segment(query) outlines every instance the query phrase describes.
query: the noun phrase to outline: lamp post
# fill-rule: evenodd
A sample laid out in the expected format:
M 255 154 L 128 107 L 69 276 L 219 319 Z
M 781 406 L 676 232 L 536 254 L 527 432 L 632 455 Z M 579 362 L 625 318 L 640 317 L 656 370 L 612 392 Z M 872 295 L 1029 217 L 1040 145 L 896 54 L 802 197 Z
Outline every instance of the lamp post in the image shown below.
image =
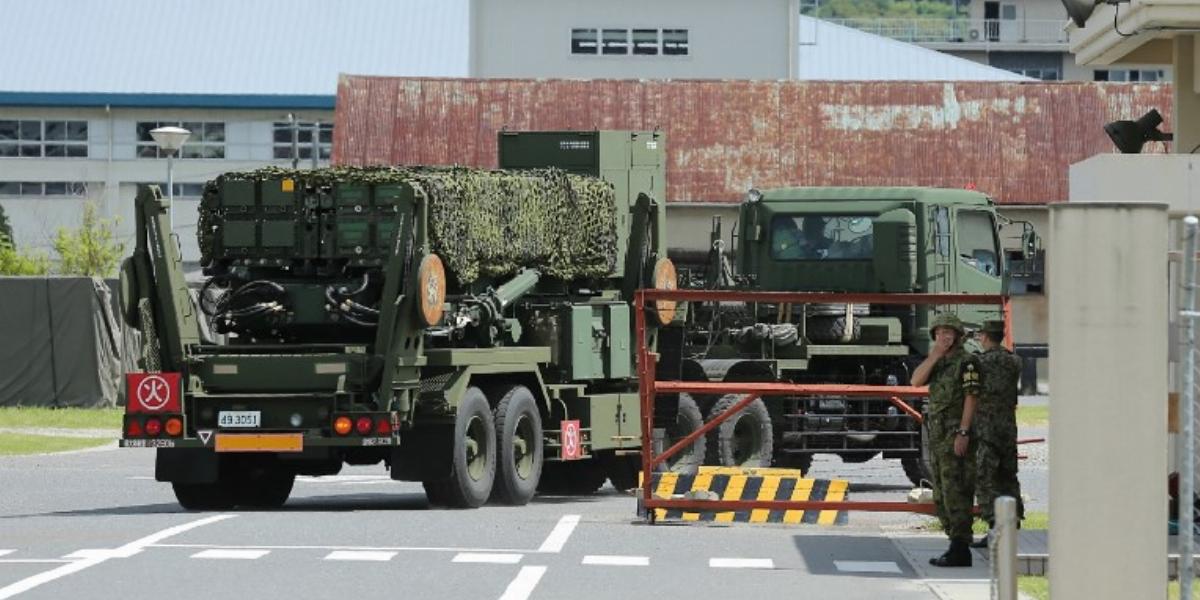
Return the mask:
M 169 211 L 169 222 L 173 234 L 173 213 L 174 209 L 173 192 L 173 156 L 182 146 L 190 136 L 191 132 L 180 127 L 168 126 L 154 129 L 149 132 L 160 149 L 166 152 L 168 157 L 167 170 L 167 179 Z

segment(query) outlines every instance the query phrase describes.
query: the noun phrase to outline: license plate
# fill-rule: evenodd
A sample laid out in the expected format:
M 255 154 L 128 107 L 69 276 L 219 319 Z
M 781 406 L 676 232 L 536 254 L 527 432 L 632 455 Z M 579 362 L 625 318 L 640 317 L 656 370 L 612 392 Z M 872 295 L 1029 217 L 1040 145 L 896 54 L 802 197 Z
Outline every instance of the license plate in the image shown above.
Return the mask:
M 218 415 L 218 427 L 223 428 L 259 428 L 261 419 L 261 411 L 220 411 Z

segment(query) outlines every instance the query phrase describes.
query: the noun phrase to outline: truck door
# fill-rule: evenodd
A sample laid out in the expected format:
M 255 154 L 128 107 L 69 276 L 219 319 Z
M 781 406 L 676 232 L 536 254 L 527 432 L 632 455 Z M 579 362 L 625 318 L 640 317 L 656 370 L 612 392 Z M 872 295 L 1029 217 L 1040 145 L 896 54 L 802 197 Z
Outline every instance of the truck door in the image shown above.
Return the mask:
M 986 209 L 959 207 L 954 210 L 955 226 L 955 267 L 957 278 L 957 291 L 964 293 L 1000 294 L 1002 285 L 1002 258 L 994 214 Z M 1000 318 L 1000 307 L 963 305 L 958 312 L 964 322 L 980 325 L 986 319 Z
M 931 235 L 928 241 L 930 251 L 927 254 L 927 291 L 934 293 L 955 291 L 953 284 L 955 262 L 952 257 L 952 242 L 950 212 L 947 206 L 931 205 L 928 211 L 930 221 L 929 228 Z

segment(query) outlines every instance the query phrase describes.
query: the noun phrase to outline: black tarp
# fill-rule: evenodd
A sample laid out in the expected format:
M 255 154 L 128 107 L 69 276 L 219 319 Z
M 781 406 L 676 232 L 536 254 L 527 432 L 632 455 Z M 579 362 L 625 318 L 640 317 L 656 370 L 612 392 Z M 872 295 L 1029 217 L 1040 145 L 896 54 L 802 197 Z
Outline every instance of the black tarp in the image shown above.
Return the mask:
M 109 288 L 103 280 L 83 277 L 0 277 L 0 406 L 100 407 L 117 405 L 121 385 L 121 367 L 122 333 L 113 311 Z

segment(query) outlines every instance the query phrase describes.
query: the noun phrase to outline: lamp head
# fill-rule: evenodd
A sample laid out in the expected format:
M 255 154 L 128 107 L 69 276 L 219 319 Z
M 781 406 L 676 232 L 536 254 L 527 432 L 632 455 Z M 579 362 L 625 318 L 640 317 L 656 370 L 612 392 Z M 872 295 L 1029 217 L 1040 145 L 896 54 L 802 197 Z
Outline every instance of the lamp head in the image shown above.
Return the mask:
M 1135 121 L 1115 121 L 1104 126 L 1104 130 L 1121 153 L 1135 154 L 1140 153 L 1143 146 L 1147 141 L 1171 141 L 1174 136 L 1170 133 L 1165 133 L 1157 129 L 1163 121 L 1161 114 L 1155 109 L 1151 110 Z
M 178 151 L 190 136 L 191 132 L 180 127 L 170 126 L 165 127 L 161 127 L 151 130 L 150 134 L 159 147 L 168 152 L 173 152 Z

